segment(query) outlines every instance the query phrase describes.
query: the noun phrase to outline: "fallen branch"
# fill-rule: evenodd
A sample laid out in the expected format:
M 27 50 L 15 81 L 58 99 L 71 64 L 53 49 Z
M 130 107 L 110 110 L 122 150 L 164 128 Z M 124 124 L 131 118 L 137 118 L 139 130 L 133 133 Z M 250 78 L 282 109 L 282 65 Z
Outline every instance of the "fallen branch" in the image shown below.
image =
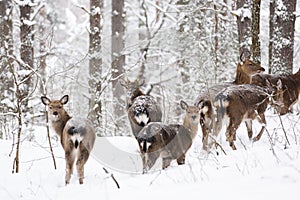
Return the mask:
M 103 171 L 104 170 L 106 174 L 110 174 L 111 179 L 112 178 L 116 185 L 118 189 L 120 189 L 120 185 L 119 184 L 112 173 L 110 173 L 107 169 L 103 167 Z

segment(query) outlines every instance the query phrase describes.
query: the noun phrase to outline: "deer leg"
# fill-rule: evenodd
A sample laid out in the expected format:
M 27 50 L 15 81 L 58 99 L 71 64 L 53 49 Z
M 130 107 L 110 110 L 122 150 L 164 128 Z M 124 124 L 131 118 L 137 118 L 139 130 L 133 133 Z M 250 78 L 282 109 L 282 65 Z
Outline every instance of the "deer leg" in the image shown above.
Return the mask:
M 248 134 L 249 139 L 251 140 L 253 136 L 252 125 L 252 120 L 247 120 L 246 119 L 245 124 L 247 128 Z
M 169 165 L 170 167 L 170 164 L 172 160 L 172 158 L 163 158 L 162 161 L 162 168 L 163 170 L 167 168 Z
M 80 146 L 78 154 L 78 158 L 76 163 L 77 171 L 79 178 L 79 183 L 82 184 L 83 184 L 84 172 L 84 166 L 87 161 L 89 157 L 89 152 L 85 147 L 83 143 L 81 143 Z
M 66 168 L 65 183 L 66 185 L 69 184 L 71 176 L 71 175 L 73 172 L 73 167 L 75 159 L 75 155 L 73 151 L 73 149 L 66 149 L 65 154 Z
M 143 173 L 144 175 L 147 171 L 147 153 L 141 153 L 141 155 L 143 166 Z
M 144 170 L 147 171 L 151 169 L 155 163 L 157 159 L 158 159 L 160 154 L 159 153 L 155 151 L 156 152 L 151 152 L 146 154 L 145 157 L 145 163 Z
M 236 122 L 235 120 L 235 123 L 231 117 L 230 120 L 229 124 L 227 128 L 226 135 L 227 140 L 229 143 L 230 147 L 234 150 L 236 150 L 236 147 L 234 143 L 236 136 L 236 131 L 238 127 L 241 122 L 242 116 L 239 120 L 239 118 L 235 118 Z
M 256 137 L 253 138 L 253 142 L 255 142 L 259 140 L 260 140 L 261 137 L 265 129 L 266 123 L 265 115 L 264 114 L 260 114 L 258 119 L 259 121 L 262 125 L 262 127 L 259 133 Z
M 177 160 L 178 165 L 182 165 L 185 164 L 185 153 L 181 155 Z
M 203 148 L 204 150 L 208 150 L 208 135 L 206 127 L 204 124 L 201 124 L 202 134 L 202 138 Z

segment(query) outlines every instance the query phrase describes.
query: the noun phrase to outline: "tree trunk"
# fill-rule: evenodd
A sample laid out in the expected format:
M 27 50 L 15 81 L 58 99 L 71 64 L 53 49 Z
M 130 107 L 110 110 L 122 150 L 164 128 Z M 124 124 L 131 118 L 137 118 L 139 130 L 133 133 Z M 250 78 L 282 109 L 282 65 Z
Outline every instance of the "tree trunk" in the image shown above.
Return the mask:
M 216 83 L 218 78 L 217 75 L 218 74 L 217 72 L 219 68 L 219 60 L 218 56 L 219 46 L 219 38 L 218 40 L 219 32 L 219 19 L 217 11 L 217 6 L 214 2 L 214 17 L 215 21 L 214 36 L 214 57 L 215 55 L 214 64 L 214 82 Z
M 89 82 L 90 89 L 89 112 L 89 118 L 93 123 L 99 125 L 96 127 L 101 127 L 102 117 L 102 107 L 101 100 L 102 80 L 101 76 L 102 72 L 102 65 L 101 44 L 102 22 L 103 15 L 102 17 L 103 7 L 103 0 L 90 0 L 90 23 L 89 46 L 89 75 L 90 73 Z
M 144 72 L 145 74 L 146 67 L 145 65 L 147 57 L 148 49 L 147 44 L 149 41 L 149 37 L 148 37 L 150 33 L 149 32 L 147 21 L 148 21 L 147 18 L 148 17 L 146 11 L 145 4 L 145 0 L 140 0 L 140 5 L 139 9 L 140 11 L 140 15 L 143 19 L 139 18 L 139 33 L 140 53 L 141 57 L 139 74 L 138 75 L 138 79 L 143 80 L 141 79 L 145 79 Z M 145 21 L 143 21 L 144 18 Z
M 253 0 L 252 3 L 252 48 L 253 60 L 260 64 L 261 60 L 261 56 L 260 41 L 259 35 L 260 33 L 260 12 L 261 0 Z
M 40 10 L 39 17 L 38 22 L 39 22 L 38 26 L 39 42 L 39 54 L 40 52 L 39 61 L 39 69 L 41 77 L 40 92 L 42 94 L 46 95 L 46 93 L 44 85 L 46 81 L 46 66 L 47 68 L 46 59 L 46 29 L 47 19 L 46 8 L 44 7 Z
M 125 55 L 123 55 L 124 43 L 124 33 L 125 29 L 124 24 L 124 0 L 119 0 L 117 1 L 112 1 L 112 57 L 112 73 L 113 81 L 112 81 L 114 101 L 114 111 L 116 118 L 115 124 L 122 126 L 123 124 L 122 119 L 125 113 L 124 110 L 124 100 L 121 98 L 124 93 L 124 88 L 120 85 L 119 80 L 120 76 L 125 72 L 123 67 L 125 63 Z M 119 129 L 121 127 L 115 127 Z
M 252 50 L 248 48 L 251 46 L 252 39 L 251 32 L 251 5 L 249 1 L 250 0 L 237 0 L 236 4 L 238 11 L 240 8 L 240 15 L 237 16 L 238 33 L 239 47 L 239 54 L 241 54 L 245 49 L 250 50 Z
M 33 68 L 33 61 L 34 51 L 33 44 L 34 34 L 33 23 L 31 23 L 31 18 L 32 8 L 30 4 L 33 4 L 29 1 L 25 3 L 25 1 L 20 1 L 20 24 L 21 22 L 20 29 L 20 40 L 21 44 L 20 51 L 20 56 L 23 61 L 25 66 L 20 66 L 24 70 L 30 70 L 30 68 Z M 25 113 L 30 109 L 28 106 L 28 97 L 30 89 L 32 89 L 31 82 L 30 73 L 27 73 L 27 75 L 22 77 L 22 79 L 27 81 L 23 81 L 23 85 L 21 93 L 22 99 L 24 99 L 23 103 L 25 110 L 24 108 Z
M 293 64 L 294 42 L 295 20 L 296 19 L 295 15 L 296 7 L 296 0 L 283 0 L 281 1 L 275 1 L 275 10 L 274 15 L 272 19 L 272 25 L 274 26 L 273 33 L 270 39 L 273 43 L 272 46 L 271 63 L 270 68 L 271 66 L 271 73 L 276 74 L 291 74 L 293 69 Z
M 10 70 L 10 65 L 12 65 L 13 60 L 9 57 L 13 55 L 13 43 L 12 38 L 13 40 L 12 15 L 12 4 L 11 0 L 6 0 L 8 1 L 0 1 L 0 46 L 1 50 L 0 61 L 0 71 L 1 69 L 0 78 L 0 82 L 2 83 L 6 83 L 1 86 L 0 97 L 1 100 L 8 98 L 12 101 L 13 97 L 13 93 L 12 89 L 14 84 L 11 78 L 9 78 Z M 4 113 L 8 110 L 7 105 L 0 103 L 0 113 Z
M 11 78 L 10 68 L 11 68 L 13 64 L 13 60 L 9 57 L 13 55 L 13 39 L 12 16 L 12 0 L 8 0 L 6 1 L 0 1 L 0 53 L 1 51 L 0 58 L 0 71 L 1 69 L 0 78 L 0 82 L 3 83 L 0 89 L 0 113 L 5 113 L 9 111 L 14 108 L 11 108 L 6 104 L 2 102 L 5 99 L 9 99 L 12 103 L 14 98 L 14 94 L 13 90 L 14 86 L 13 80 Z M 7 127 L 7 123 L 13 120 L 8 116 L 0 116 L 0 139 L 2 139 L 5 132 L 6 132 L 5 127 Z
M 270 0 L 270 6 L 269 10 L 270 14 L 269 19 L 269 55 L 268 57 L 269 59 L 268 66 L 269 64 L 268 69 L 268 73 L 271 74 L 272 57 L 273 41 L 274 28 L 275 24 L 274 26 L 274 22 L 273 18 L 274 20 L 275 8 L 275 3 L 274 1 L 276 0 Z

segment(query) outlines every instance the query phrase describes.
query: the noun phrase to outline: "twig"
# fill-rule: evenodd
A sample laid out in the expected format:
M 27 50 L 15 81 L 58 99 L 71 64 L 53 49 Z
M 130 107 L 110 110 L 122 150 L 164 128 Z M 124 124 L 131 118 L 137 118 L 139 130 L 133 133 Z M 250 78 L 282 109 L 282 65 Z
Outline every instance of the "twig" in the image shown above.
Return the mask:
M 103 171 L 104 170 L 106 174 L 110 174 L 111 177 L 115 183 L 118 189 L 120 189 L 120 185 L 119 184 L 112 173 L 110 173 L 107 169 L 103 167 Z
M 271 146 L 271 149 L 273 154 L 276 159 L 276 160 L 279 164 L 279 159 L 276 154 L 273 146 L 274 146 L 273 142 L 268 130 L 266 129 L 265 129 L 267 133 Z
M 247 150 L 246 146 L 243 142 L 239 136 L 238 138 L 245 150 Z
M 287 142 L 288 144 L 289 146 L 290 144 L 290 143 L 288 139 L 286 131 L 283 124 L 282 119 L 279 113 L 278 116 L 279 117 L 282 128 Z
M 225 151 L 221 145 L 217 142 L 215 140 L 215 146 L 217 150 L 217 147 L 221 147 L 220 148 L 225 155 L 227 155 Z
M 155 176 L 153 180 L 152 179 L 149 185 L 152 185 L 155 180 L 161 175 L 162 171 L 163 170 L 159 170 L 159 173 Z
M 91 15 L 91 12 L 87 10 L 84 6 L 80 5 L 74 5 L 77 7 L 81 9 L 88 14 Z
M 47 132 L 47 136 L 48 140 L 51 153 L 51 154 L 53 161 L 55 171 L 57 169 L 55 157 L 54 155 L 52 146 L 51 141 L 50 135 L 49 124 L 48 126 L 49 122 L 48 116 L 48 112 L 46 109 L 46 120 L 47 126 L 46 124 Z
M 215 145 L 216 150 L 218 146 L 219 148 L 220 146 L 221 151 L 226 155 L 227 155 L 224 149 L 216 140 L 216 139 L 209 135 L 209 136 L 213 141 Z

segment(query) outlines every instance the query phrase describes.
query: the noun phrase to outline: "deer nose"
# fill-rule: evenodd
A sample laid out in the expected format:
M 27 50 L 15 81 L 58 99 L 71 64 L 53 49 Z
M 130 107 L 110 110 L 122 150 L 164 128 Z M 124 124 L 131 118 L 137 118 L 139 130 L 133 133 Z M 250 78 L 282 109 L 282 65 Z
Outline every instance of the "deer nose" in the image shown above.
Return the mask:
M 53 115 L 58 115 L 58 113 L 59 112 L 55 111 L 54 110 Z
M 192 118 L 194 120 L 195 120 L 197 116 L 193 115 Z

